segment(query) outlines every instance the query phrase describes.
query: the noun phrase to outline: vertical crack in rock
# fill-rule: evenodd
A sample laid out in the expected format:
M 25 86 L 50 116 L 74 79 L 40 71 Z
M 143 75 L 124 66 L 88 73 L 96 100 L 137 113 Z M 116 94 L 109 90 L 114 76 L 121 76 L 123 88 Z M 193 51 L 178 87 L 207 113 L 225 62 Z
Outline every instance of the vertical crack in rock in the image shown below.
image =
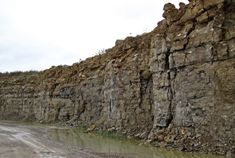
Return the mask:
M 172 123 L 173 119 L 173 113 L 172 108 L 173 104 L 172 106 L 173 93 L 171 83 L 170 70 L 168 73 L 169 86 L 168 95 L 167 93 L 168 97 L 169 101 L 170 101 L 169 106 L 169 110 L 168 108 L 169 114 L 169 115 L 168 119 L 166 123 L 166 127 L 170 127 L 168 126 Z M 168 56 L 167 60 L 169 61 L 169 55 Z M 169 62 L 168 63 L 168 69 L 169 67 Z
M 28 72 L 0 73 L 0 119 L 23 120 L 33 120 L 41 122 L 52 122 L 59 121 L 73 126 L 80 125 L 87 127 L 92 130 L 107 130 L 117 132 L 145 140 L 149 139 L 155 146 L 172 147 L 188 151 L 208 151 L 220 154 L 235 154 L 234 144 L 235 140 L 234 135 L 235 129 L 234 125 L 235 99 L 234 95 L 235 75 L 235 0 L 190 0 L 189 4 L 180 3 L 180 9 L 169 3 L 164 6 L 164 18 L 153 31 L 134 37 L 128 37 L 123 40 L 117 40 L 114 47 L 106 50 L 105 53 L 92 57 L 71 66 L 63 66 L 53 67 L 41 72 Z

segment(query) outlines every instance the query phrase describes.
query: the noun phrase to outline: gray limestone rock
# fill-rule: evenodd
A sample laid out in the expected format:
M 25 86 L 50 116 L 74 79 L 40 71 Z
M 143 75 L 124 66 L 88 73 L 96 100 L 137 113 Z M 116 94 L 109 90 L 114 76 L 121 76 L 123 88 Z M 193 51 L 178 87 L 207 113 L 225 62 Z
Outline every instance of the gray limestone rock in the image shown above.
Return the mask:
M 135 37 L 128 37 L 123 40 L 118 40 L 113 48 L 107 50 L 103 53 L 71 66 L 63 66 L 53 67 L 41 72 L 30 72 L 0 73 L 0 119 L 17 120 L 31 120 L 41 122 L 62 122 L 67 124 L 84 126 L 91 130 L 104 130 L 113 131 L 140 138 L 144 140 L 148 139 L 160 146 L 172 147 L 189 151 L 203 151 L 230 155 L 234 154 L 235 136 L 235 33 L 235 3 L 231 0 L 190 0 L 189 4 L 180 3 L 180 8 L 176 9 L 171 3 L 164 6 L 164 18 L 152 32 Z

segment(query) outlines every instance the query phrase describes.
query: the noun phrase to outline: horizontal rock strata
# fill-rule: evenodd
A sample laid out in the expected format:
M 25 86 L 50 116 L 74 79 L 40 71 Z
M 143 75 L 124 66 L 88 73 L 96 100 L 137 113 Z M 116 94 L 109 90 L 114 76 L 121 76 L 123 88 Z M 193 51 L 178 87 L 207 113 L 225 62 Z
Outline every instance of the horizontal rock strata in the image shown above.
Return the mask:
M 36 72 L 0 74 L 0 118 L 11 120 L 33 120 L 43 122 L 64 122 L 70 125 L 83 125 L 92 129 L 114 131 L 146 140 L 157 146 L 178 148 L 182 150 L 214 152 L 222 154 L 235 152 L 235 2 L 231 0 L 190 0 L 189 4 L 180 3 L 180 8 L 176 9 L 174 5 L 168 3 L 164 7 L 164 18 L 152 32 L 135 37 L 128 37 L 124 40 L 118 40 L 115 46 L 104 53 L 75 64 L 71 66 L 63 66 L 53 67 L 42 72 Z

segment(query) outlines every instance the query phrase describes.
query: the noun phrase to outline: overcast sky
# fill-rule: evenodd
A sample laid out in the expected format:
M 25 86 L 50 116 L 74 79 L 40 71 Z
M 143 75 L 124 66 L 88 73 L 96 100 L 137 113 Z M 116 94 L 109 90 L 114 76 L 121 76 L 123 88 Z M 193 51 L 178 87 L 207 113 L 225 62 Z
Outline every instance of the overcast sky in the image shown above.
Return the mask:
M 0 0 L 0 72 L 22 70 L 20 71 L 31 70 L 40 70 L 48 68 L 54 65 L 66 64 L 69 65 L 78 61 L 94 55 L 100 50 L 112 47 L 117 39 L 123 39 L 127 36 L 133 36 L 147 32 L 152 30 L 162 18 L 163 9 L 163 5 L 168 2 L 174 3 L 178 7 L 178 2 L 189 2 L 186 0 Z

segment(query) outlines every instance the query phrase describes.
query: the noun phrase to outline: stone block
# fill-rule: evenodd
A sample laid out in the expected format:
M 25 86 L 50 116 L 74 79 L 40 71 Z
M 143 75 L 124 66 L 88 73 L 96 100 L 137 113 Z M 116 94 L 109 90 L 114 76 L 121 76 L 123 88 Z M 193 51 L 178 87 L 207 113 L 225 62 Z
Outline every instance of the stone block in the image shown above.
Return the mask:
M 166 54 L 160 54 L 156 56 L 156 58 L 151 59 L 150 64 L 150 71 L 155 72 L 164 72 L 162 71 L 166 70 L 167 67 Z
M 211 9 L 206 11 L 196 18 L 197 22 L 200 23 L 204 23 L 210 21 L 212 19 L 214 18 L 212 17 L 215 17 L 217 13 L 218 9 L 217 8 L 213 8 Z
M 169 87 L 170 85 L 169 73 L 165 72 L 161 72 L 163 73 L 157 73 L 153 74 L 153 84 L 154 88 L 159 89 L 165 87 Z
M 184 49 L 186 44 L 187 44 L 188 40 L 185 38 L 186 39 L 175 41 L 173 42 L 170 50 L 172 52 Z
M 202 0 L 205 2 L 203 2 L 205 10 L 206 9 L 207 9 L 214 6 L 224 2 L 226 0 Z
M 228 49 L 229 53 L 229 57 L 231 58 L 235 57 L 235 39 L 232 39 L 228 41 L 228 48 L 229 50 Z
M 223 60 L 227 59 L 229 54 L 228 49 L 227 43 L 224 41 L 222 42 L 221 42 L 215 45 L 214 48 L 215 53 L 214 60 Z
M 169 60 L 169 67 L 170 69 L 179 67 L 184 66 L 185 66 L 185 63 L 186 55 L 184 51 L 178 51 L 176 52 L 175 52 L 171 54 L 170 53 Z
M 217 42 L 221 40 L 222 38 L 222 29 L 218 28 L 214 28 L 214 22 L 212 21 L 207 24 L 200 24 L 196 26 L 194 31 L 191 32 L 189 36 L 189 42 L 187 46 L 187 48 L 196 47 L 205 43 L 212 42 Z
M 192 30 L 193 26 L 193 22 L 191 21 L 189 21 L 183 24 L 174 24 L 170 26 L 169 27 L 167 34 L 167 36 L 166 40 L 170 42 L 172 42 L 178 40 L 183 40 L 187 38 L 188 33 Z
M 159 89 L 155 89 L 153 93 L 154 93 L 154 112 L 154 127 L 167 127 L 169 124 L 171 120 L 171 111 L 170 107 L 171 103 L 171 92 L 169 88 L 170 87 L 166 87 Z
M 181 18 L 179 22 L 182 23 L 195 18 L 196 16 L 201 14 L 204 10 L 203 4 L 202 0 L 192 0 L 189 4 L 184 14 Z

